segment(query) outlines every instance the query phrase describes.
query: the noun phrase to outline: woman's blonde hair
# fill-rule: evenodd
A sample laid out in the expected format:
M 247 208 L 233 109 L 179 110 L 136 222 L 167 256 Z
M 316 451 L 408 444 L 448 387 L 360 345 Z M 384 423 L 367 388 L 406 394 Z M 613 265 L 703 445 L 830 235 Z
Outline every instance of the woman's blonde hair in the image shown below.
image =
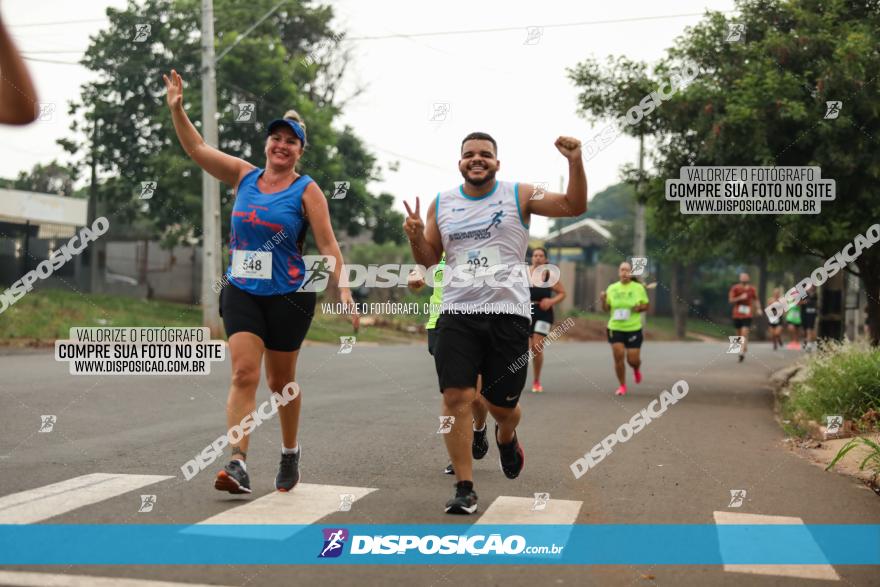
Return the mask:
M 307 129 L 306 124 L 303 119 L 301 115 L 294 109 L 290 109 L 284 113 L 283 119 L 291 120 L 297 122 L 302 128 L 307 137 Z

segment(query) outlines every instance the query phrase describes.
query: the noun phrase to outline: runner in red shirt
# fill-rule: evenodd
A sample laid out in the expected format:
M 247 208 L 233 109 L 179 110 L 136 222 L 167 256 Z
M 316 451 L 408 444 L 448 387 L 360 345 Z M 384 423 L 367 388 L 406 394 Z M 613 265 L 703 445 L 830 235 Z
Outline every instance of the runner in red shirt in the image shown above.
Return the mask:
M 728 301 L 732 306 L 732 316 L 737 336 L 742 336 L 739 358 L 740 363 L 744 360 L 747 349 L 747 339 L 754 313 L 761 314 L 761 310 L 757 303 L 757 293 L 754 287 L 750 285 L 750 276 L 744 272 L 739 275 L 739 283 L 733 285 L 729 291 Z

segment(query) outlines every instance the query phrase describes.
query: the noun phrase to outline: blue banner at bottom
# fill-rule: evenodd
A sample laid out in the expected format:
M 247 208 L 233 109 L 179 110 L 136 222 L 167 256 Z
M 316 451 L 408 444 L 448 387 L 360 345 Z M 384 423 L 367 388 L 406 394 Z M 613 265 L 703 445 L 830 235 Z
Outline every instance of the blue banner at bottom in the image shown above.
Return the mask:
M 40 524 L 36 525 L 0 525 L 0 565 L 159 565 L 266 564 L 289 565 L 312 564 L 472 564 L 487 565 L 510 564 L 618 565 L 811 564 L 880 565 L 880 525 L 410 525 L 350 525 L 344 526 L 300 525 L 65 525 Z

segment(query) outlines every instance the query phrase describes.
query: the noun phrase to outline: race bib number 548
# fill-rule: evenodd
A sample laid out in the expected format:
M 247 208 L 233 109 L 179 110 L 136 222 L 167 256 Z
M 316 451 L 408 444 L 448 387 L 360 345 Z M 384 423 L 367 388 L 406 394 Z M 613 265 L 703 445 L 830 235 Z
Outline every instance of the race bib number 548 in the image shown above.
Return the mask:
M 238 278 L 265 279 L 272 279 L 272 253 L 265 251 L 256 251 L 234 250 L 232 261 L 232 276 Z

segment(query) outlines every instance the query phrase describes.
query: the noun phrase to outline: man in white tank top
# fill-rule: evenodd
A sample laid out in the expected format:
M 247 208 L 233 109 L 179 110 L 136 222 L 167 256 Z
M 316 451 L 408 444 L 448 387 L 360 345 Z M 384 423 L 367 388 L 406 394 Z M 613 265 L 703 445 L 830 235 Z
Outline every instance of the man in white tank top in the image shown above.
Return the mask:
M 500 167 L 495 140 L 489 134 L 474 132 L 462 141 L 459 168 L 465 182 L 460 186 L 438 194 L 428 208 L 426 224 L 421 221 L 419 197 L 414 210 L 405 202 L 407 214 L 404 225 L 416 263 L 429 267 L 436 265 L 445 251 L 446 255 L 442 312 L 436 326 L 435 364 L 443 397 L 443 413 L 451 427 L 444 437 L 457 479 L 455 496 L 446 504 L 446 513 L 471 514 L 477 510 L 477 496 L 473 488 L 471 406 L 479 373 L 483 376 L 482 393 L 496 422 L 496 437 L 502 470 L 508 478 L 516 478 L 524 466 L 524 453 L 515 433 L 522 414 L 517 402 L 526 382 L 527 372 L 519 358 L 528 354 L 530 318 L 528 271 L 525 260 L 531 214 L 553 217 L 579 216 L 587 210 L 587 183 L 578 139 L 559 136 L 554 145 L 569 162 L 569 182 L 566 193 L 537 192 L 533 185 L 497 181 L 494 176 Z

